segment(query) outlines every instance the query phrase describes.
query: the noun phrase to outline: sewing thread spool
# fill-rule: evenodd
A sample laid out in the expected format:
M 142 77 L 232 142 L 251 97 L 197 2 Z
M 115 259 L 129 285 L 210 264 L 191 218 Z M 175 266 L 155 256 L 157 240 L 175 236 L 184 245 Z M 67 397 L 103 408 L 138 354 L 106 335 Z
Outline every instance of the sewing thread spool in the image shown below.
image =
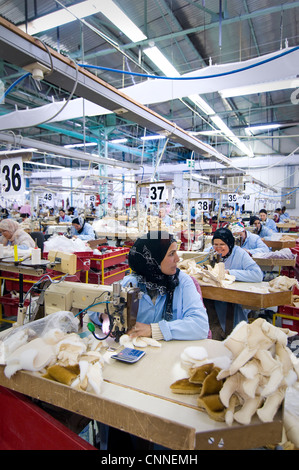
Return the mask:
M 32 264 L 39 264 L 41 261 L 41 249 L 36 247 L 36 248 L 33 249 L 31 255 Z
M 16 244 L 14 246 L 14 261 L 17 262 L 18 260 L 18 248 Z

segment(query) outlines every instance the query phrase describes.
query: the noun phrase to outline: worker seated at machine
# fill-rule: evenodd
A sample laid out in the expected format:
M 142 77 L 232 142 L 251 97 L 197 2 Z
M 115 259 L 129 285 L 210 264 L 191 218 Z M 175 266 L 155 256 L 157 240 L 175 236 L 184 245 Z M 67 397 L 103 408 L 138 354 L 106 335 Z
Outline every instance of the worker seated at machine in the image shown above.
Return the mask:
M 215 231 L 212 241 L 213 250 L 221 259 L 224 263 L 226 273 L 235 277 L 235 281 L 252 282 L 262 282 L 263 278 L 263 272 L 257 264 L 244 249 L 235 245 L 235 240 L 231 231 L 226 228 L 220 228 Z M 216 337 L 214 327 L 217 328 L 217 334 L 221 335 L 225 338 L 227 315 L 228 302 L 213 300 L 205 303 L 209 316 L 211 330 L 213 339 L 221 339 L 221 337 Z M 242 321 L 247 321 L 249 310 L 243 308 L 241 304 L 233 304 L 233 317 L 232 328 Z M 222 330 L 219 330 L 217 323 L 217 318 Z
M 24 231 L 19 223 L 11 219 L 3 219 L 0 223 L 0 244 L 3 244 L 5 246 L 10 246 L 17 245 L 19 249 L 24 249 L 24 250 L 35 247 L 35 243 L 32 237 L 25 231 Z
M 266 226 L 262 224 L 260 218 L 257 216 L 251 216 L 250 221 L 250 226 L 254 226 L 254 232 L 252 232 L 256 234 L 261 238 L 268 239 L 268 241 L 271 237 L 273 233 L 273 231 Z
M 59 211 L 59 223 L 68 223 L 72 222 L 72 218 L 68 215 L 66 213 L 64 209 L 62 207 Z
M 158 215 L 159 217 L 166 226 L 168 226 L 172 225 L 172 218 L 167 214 L 166 209 L 165 207 L 161 207 L 160 206 Z
M 142 294 L 139 303 L 136 325 L 127 332 L 132 338 L 140 336 L 153 338 L 157 340 L 199 340 L 209 337 L 209 326 L 207 314 L 200 294 L 197 290 L 193 280 L 190 276 L 177 268 L 179 258 L 177 254 L 177 242 L 168 232 L 160 231 L 147 233 L 136 241 L 130 251 L 128 259 L 132 273 L 124 278 L 121 286 L 125 288 L 131 285 L 139 288 Z M 96 323 L 100 323 L 98 315 L 93 314 L 89 317 Z
M 267 215 L 267 211 L 265 209 L 261 209 L 259 212 L 259 217 L 263 225 L 264 225 L 273 232 L 278 232 L 275 221 L 273 219 L 269 219 Z
M 71 236 L 74 238 L 79 238 L 82 240 L 86 241 L 93 240 L 96 238 L 95 233 L 92 227 L 89 223 L 87 223 L 83 217 L 80 216 L 75 218 L 72 221 L 72 227 Z
M 247 252 L 251 256 L 255 255 L 258 253 L 263 253 L 271 251 L 269 248 L 258 235 L 250 232 L 251 231 L 246 230 L 244 225 L 240 222 L 237 222 L 231 225 L 230 229 L 233 234 L 237 238 L 236 242 L 239 242 L 239 246 Z

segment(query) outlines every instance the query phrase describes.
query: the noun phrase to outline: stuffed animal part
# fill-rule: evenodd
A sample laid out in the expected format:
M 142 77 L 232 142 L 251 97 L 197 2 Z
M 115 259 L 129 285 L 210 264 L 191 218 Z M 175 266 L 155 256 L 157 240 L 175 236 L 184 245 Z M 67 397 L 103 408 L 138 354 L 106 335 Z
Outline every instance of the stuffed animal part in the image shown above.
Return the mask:
M 242 322 L 233 330 L 231 334 L 224 342 L 225 346 L 232 352 L 233 356 L 232 362 L 229 368 L 221 370 L 217 376 L 217 380 L 225 380 L 219 393 L 220 399 L 229 412 L 225 419 L 228 424 L 232 424 L 233 420 L 242 424 L 250 424 L 252 417 L 256 414 L 262 422 L 272 421 L 284 398 L 287 388 L 299 380 L 299 361 L 287 346 L 287 337 L 294 336 L 296 332 L 276 327 L 262 318 L 258 319 L 249 324 Z M 235 410 L 230 401 L 233 396 L 238 397 L 234 402 Z
M 101 394 L 103 379 L 102 370 L 105 362 L 102 350 L 106 343 L 98 341 L 92 337 L 82 338 L 75 333 L 65 333 L 56 328 L 48 331 L 43 337 L 39 337 L 28 341 L 28 335 L 26 336 L 23 330 L 21 335 L 13 336 L 11 343 L 6 344 L 5 354 L 6 358 L 5 363 L 4 373 L 7 378 L 11 378 L 18 370 L 23 370 L 40 373 L 45 378 L 62 383 L 78 390 L 83 390 L 97 395 Z
M 199 391 L 193 393 L 198 393 L 198 405 L 200 410 L 207 412 L 212 419 L 219 421 L 225 421 L 228 425 L 232 425 L 234 421 L 247 426 L 255 415 L 263 422 L 271 422 L 284 399 L 287 389 L 297 383 L 299 378 L 299 361 L 287 346 L 288 337 L 294 336 L 296 332 L 274 326 L 261 318 L 259 318 L 252 323 L 240 322 L 223 342 L 224 347 L 231 353 L 224 357 L 210 357 L 204 347 L 190 347 L 185 349 L 181 355 L 181 366 L 186 371 L 188 376 L 185 380 L 202 385 Z M 187 381 L 183 387 L 172 384 L 170 389 L 175 393 L 184 393 L 184 387 L 188 388 Z

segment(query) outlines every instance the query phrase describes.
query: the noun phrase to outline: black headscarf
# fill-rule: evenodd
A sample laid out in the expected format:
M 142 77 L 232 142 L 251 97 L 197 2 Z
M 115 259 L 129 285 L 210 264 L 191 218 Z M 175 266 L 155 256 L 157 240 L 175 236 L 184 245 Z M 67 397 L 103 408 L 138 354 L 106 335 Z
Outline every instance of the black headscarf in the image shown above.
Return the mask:
M 163 314 L 163 318 L 168 321 L 172 319 L 172 306 L 173 292 L 175 288 L 179 283 L 178 277 L 179 273 L 178 268 L 175 275 L 167 275 L 161 272 L 160 265 L 166 254 L 171 244 L 176 241 L 170 233 L 162 231 L 150 231 L 145 235 L 137 239 L 130 251 L 128 257 L 129 265 L 137 279 L 141 290 L 145 291 L 149 290 L 151 291 L 156 290 L 159 294 L 163 295 L 167 294 L 166 306 Z
M 251 216 L 250 219 L 250 225 L 254 225 L 254 223 L 257 219 L 260 222 L 261 222 L 259 217 L 257 216 Z M 255 233 L 258 234 L 261 232 L 262 228 L 262 224 L 260 223 L 260 227 L 255 229 Z
M 222 258 L 224 259 L 228 258 L 232 252 L 233 248 L 235 244 L 235 240 L 233 235 L 231 231 L 229 229 L 225 228 L 220 228 L 215 231 L 213 236 L 212 243 L 213 244 L 214 239 L 220 239 L 229 246 L 229 250 L 228 254 L 224 257 Z

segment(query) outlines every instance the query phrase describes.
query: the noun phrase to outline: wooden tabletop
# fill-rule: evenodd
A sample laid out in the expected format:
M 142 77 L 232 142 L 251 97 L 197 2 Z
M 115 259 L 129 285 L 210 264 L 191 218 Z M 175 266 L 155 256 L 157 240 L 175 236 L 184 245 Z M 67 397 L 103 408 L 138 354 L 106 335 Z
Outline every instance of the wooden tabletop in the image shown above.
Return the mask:
M 282 434 L 282 415 L 281 410 L 271 423 L 263 423 L 255 416 L 248 427 L 235 423 L 229 427 L 225 423 L 212 420 L 206 413 L 199 410 L 196 404 L 196 396 L 173 394 L 169 388 L 172 382 L 188 375 L 180 366 L 180 355 L 187 346 L 202 346 L 206 348 L 210 357 L 225 353 L 223 343 L 212 340 L 201 341 L 177 341 L 161 342 L 162 348 L 145 347 L 146 354 L 140 361 L 134 364 L 121 363 L 111 359 L 112 363 L 104 366 L 103 374 L 104 380 L 101 396 L 75 390 L 65 385 L 48 380 L 26 371 L 19 371 L 9 379 L 4 375 L 4 366 L 0 366 L 0 385 L 98 421 L 175 450 L 210 449 L 249 449 L 280 442 Z
M 286 305 L 291 303 L 292 291 L 285 291 L 269 293 L 259 292 L 260 288 L 270 286 L 267 282 L 256 283 L 234 282 L 226 288 L 210 286 L 201 286 L 203 298 L 214 300 L 219 300 L 236 304 L 240 304 L 248 307 L 265 308 L 282 305 Z
M 296 241 L 295 239 L 293 240 L 287 240 L 283 241 L 279 240 L 263 240 L 266 245 L 271 248 L 275 250 L 280 250 L 284 248 L 292 248 L 296 247 Z

